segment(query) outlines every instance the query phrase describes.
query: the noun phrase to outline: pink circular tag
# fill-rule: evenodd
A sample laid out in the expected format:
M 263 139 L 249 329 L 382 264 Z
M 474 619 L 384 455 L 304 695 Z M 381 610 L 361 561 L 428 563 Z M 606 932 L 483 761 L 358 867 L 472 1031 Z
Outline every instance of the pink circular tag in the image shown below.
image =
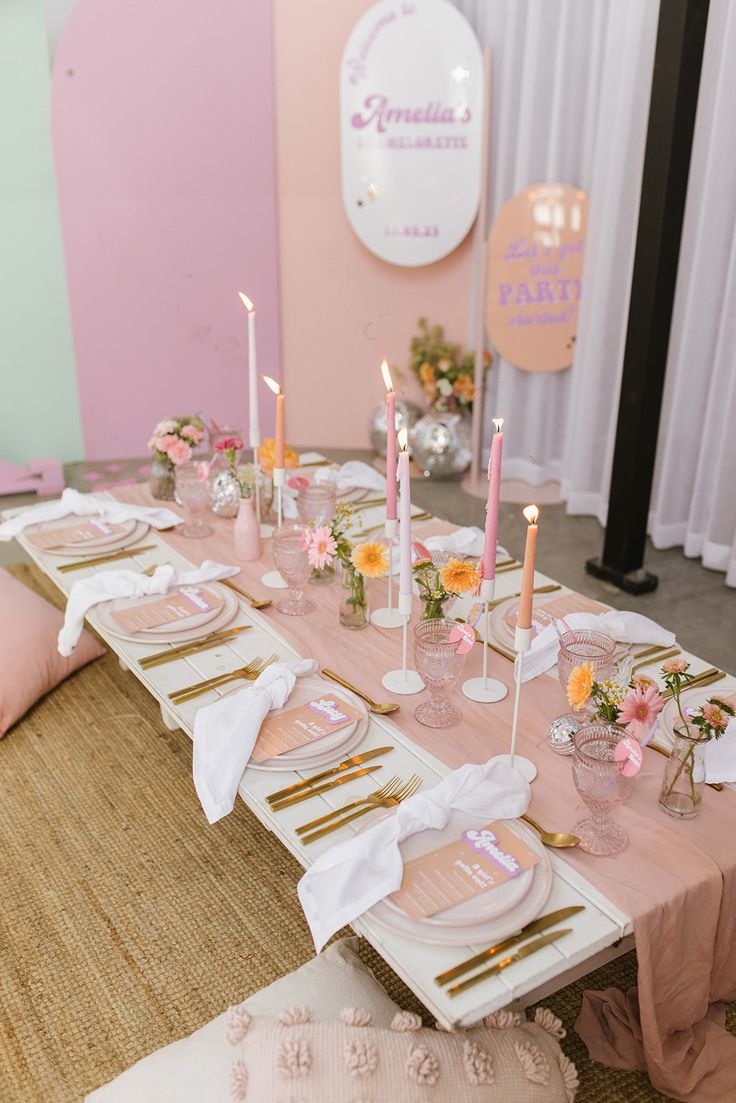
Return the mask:
M 459 654 L 464 654 L 471 650 L 475 642 L 475 634 L 474 630 L 469 624 L 463 623 L 459 623 L 451 630 L 449 640 L 457 644 L 456 651 Z
M 620 740 L 614 751 L 614 760 L 620 764 L 622 774 L 627 777 L 636 775 L 641 769 L 643 762 L 643 749 L 636 738 L 626 736 Z
M 287 484 L 291 489 L 300 490 L 306 488 L 309 484 L 309 480 L 303 476 L 294 476 L 288 479 Z

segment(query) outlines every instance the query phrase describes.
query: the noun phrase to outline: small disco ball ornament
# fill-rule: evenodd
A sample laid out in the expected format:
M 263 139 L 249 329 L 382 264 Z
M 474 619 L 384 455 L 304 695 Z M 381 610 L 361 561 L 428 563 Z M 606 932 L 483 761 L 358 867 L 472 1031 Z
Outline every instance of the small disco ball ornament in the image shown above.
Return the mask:
M 371 445 L 376 453 L 384 457 L 386 456 L 386 416 L 385 403 L 381 403 L 374 412 L 370 420 L 369 429 Z M 399 399 L 395 403 L 396 415 L 396 431 L 406 428 L 409 432 L 422 415 L 421 409 L 413 403 Z
M 471 424 L 468 416 L 457 414 L 441 414 L 430 412 L 417 421 L 410 431 L 410 448 L 413 459 L 427 477 L 447 478 L 459 475 L 469 468 L 471 460 Z
M 211 508 L 218 516 L 226 518 L 234 518 L 238 514 L 240 502 L 240 488 L 234 475 L 228 470 L 219 470 L 212 475 L 210 483 L 210 492 Z

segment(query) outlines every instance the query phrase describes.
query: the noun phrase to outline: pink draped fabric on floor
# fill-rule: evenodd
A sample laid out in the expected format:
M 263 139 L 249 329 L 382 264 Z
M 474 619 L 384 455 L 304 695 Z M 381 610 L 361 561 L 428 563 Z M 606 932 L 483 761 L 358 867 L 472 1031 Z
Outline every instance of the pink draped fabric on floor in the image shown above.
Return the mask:
M 630 800 L 615 813 L 631 839 L 627 851 L 614 858 L 596 858 L 576 850 L 558 853 L 633 920 L 638 954 L 638 986 L 625 995 L 618 990 L 587 994 L 576 1026 L 594 1060 L 618 1067 L 646 1070 L 655 1088 L 685 1103 L 722 1103 L 736 1096 L 736 1038 L 724 1030 L 722 1001 L 736 999 L 736 794 L 706 789 L 701 815 L 681 823 L 660 812 L 657 802 L 664 760 L 649 751 Z M 338 588 L 309 587 L 318 610 L 308 617 L 285 617 L 272 607 L 266 614 L 302 656 L 314 657 L 359 682 L 362 689 L 379 700 L 387 697 L 380 676 L 400 663 L 400 634 L 372 627 L 354 635 L 338 625 Z M 535 761 L 540 775 L 532 787 L 531 815 L 555 830 L 569 830 L 587 813 L 573 785 L 569 759 L 555 755 L 545 743 L 546 726 L 552 717 L 568 709 L 564 693 L 555 677 L 544 675 L 524 685 L 518 751 Z M 421 726 L 412 716 L 418 698 L 400 698 L 401 711 L 392 718 L 410 738 L 453 768 L 467 762 L 481 762 L 508 749 L 512 710 L 512 695 L 490 707 L 457 696 L 464 717 L 456 728 L 438 732 Z M 233 564 L 232 523 L 215 518 L 212 538 L 191 541 L 172 531 L 161 536 L 196 566 L 206 558 Z M 261 575 L 273 565 L 268 540 L 261 561 L 244 565 L 233 581 L 258 594 Z M 154 504 L 146 485 L 114 490 L 120 500 Z M 512 687 L 512 664 L 493 653 L 489 672 Z M 435 520 L 421 526 L 421 537 L 454 530 L 451 524 Z M 477 646 L 468 657 L 466 676 L 481 674 L 481 652 Z M 371 583 L 374 606 L 385 604 L 384 582 Z M 542 537 L 540 559 L 545 563 Z

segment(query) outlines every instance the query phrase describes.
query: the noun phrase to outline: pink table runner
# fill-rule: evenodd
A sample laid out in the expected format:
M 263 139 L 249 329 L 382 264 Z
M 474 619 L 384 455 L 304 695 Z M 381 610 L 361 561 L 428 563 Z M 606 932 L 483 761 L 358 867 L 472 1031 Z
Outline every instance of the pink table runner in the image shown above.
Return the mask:
M 706 791 L 701 814 L 695 820 L 679 822 L 660 812 L 657 801 L 664 760 L 650 751 L 634 787 L 634 795 L 615 815 L 630 836 L 630 847 L 619 857 L 599 859 L 578 851 L 557 852 L 634 921 L 638 958 L 638 986 L 625 996 L 621 992 L 587 993 L 577 1027 L 593 1059 L 619 1067 L 645 1069 L 657 1089 L 687 1103 L 722 1103 L 736 1093 L 736 1039 L 723 1027 L 723 1010 L 718 1001 L 736 999 L 736 805 L 732 791 Z M 318 610 L 306 618 L 285 617 L 272 607 L 266 614 L 303 657 L 313 657 L 355 681 L 375 699 L 386 699 L 380 676 L 400 664 L 400 634 L 371 627 L 353 634 L 338 625 L 338 587 L 309 587 Z M 567 709 L 565 694 L 556 679 L 543 675 L 524 685 L 518 751 L 536 762 L 540 775 L 534 786 L 530 814 L 555 830 L 568 830 L 587 813 L 573 785 L 569 760 L 554 754 L 545 743 L 548 720 Z M 458 728 L 436 732 L 417 723 L 412 714 L 419 698 L 397 698 L 402 710 L 392 718 L 410 738 L 453 768 L 467 762 L 479 762 L 508 750 L 513 694 L 497 705 L 484 707 L 459 696 L 463 719 Z M 172 531 L 161 536 L 196 566 L 207 558 L 233 564 L 232 522 L 213 517 L 214 535 L 206 540 L 189 540 Z M 260 576 L 273 565 L 268 540 L 261 561 L 244 565 L 233 581 L 260 596 Z M 153 501 L 146 485 L 115 489 L 117 499 L 150 505 Z M 493 675 L 512 687 L 512 664 L 492 653 L 490 667 Z M 480 647 L 469 654 L 464 676 L 481 674 Z M 422 536 L 451 531 L 455 526 L 439 521 L 422 525 Z M 372 605 L 385 604 L 385 582 L 372 582 Z

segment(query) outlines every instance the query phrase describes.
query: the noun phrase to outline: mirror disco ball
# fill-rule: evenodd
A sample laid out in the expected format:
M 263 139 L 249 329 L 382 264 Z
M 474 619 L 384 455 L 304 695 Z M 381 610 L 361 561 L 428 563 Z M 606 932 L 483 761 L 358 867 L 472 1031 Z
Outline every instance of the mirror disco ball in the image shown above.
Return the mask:
M 369 425 L 370 441 L 375 452 L 385 458 L 386 452 L 386 418 L 385 403 L 381 403 L 373 413 Z M 415 404 L 396 398 L 396 429 L 408 428 L 409 432 L 422 415 L 421 410 Z
M 469 417 L 458 414 L 441 415 L 430 412 L 419 419 L 410 431 L 410 446 L 413 459 L 426 475 L 438 478 L 447 478 L 461 474 L 469 467 L 471 460 L 471 423 Z

